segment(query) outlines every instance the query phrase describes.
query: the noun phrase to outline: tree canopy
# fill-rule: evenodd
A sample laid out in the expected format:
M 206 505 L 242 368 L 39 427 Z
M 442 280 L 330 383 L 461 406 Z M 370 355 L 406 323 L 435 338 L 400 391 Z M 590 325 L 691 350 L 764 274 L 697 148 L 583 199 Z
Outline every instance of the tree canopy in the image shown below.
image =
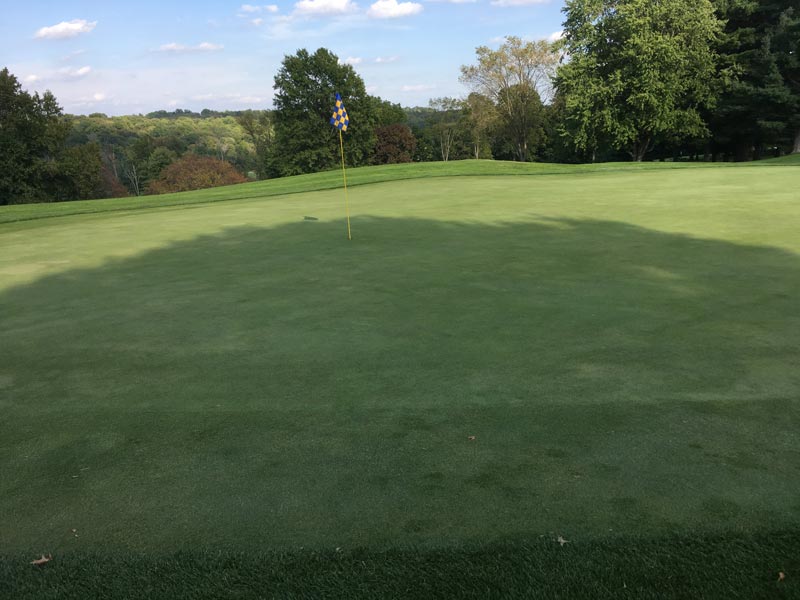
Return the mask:
M 663 134 L 680 137 L 701 136 L 708 132 L 700 111 L 713 104 L 716 92 L 716 58 L 713 46 L 722 26 L 708 0 L 566 0 L 563 45 L 567 57 L 557 73 L 557 89 L 565 96 L 567 120 L 565 130 L 579 150 L 591 150 L 606 140 L 617 148 L 628 150 L 633 160 L 641 161 L 654 142 Z
M 300 174 L 335 168 L 340 162 L 338 132 L 329 123 L 337 92 L 344 99 L 351 125 L 344 134 L 346 141 L 344 145 L 347 163 L 353 166 L 368 164 L 375 143 L 374 116 L 371 110 L 372 103 L 366 92 L 364 82 L 350 65 L 339 64 L 338 57 L 325 48 L 320 48 L 312 54 L 305 49 L 284 58 L 281 68 L 275 77 L 275 149 L 269 160 L 271 174 L 281 176 Z
M 553 45 L 545 40 L 526 42 L 515 36 L 508 36 L 497 51 L 484 46 L 476 48 L 477 64 L 462 66 L 460 80 L 471 88 L 494 102 L 503 127 L 513 145 L 517 160 L 527 161 L 531 153 L 531 147 L 536 141 L 542 124 L 536 121 L 540 118 L 541 97 L 550 98 L 552 77 L 558 64 L 558 56 Z

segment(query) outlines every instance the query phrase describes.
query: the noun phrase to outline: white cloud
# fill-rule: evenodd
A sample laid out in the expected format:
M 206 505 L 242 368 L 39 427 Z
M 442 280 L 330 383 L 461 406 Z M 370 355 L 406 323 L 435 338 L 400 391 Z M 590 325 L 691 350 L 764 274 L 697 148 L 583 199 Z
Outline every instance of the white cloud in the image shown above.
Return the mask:
M 422 4 L 411 2 L 402 2 L 398 3 L 397 0 L 378 0 L 372 4 L 366 14 L 372 18 L 384 19 L 391 18 L 399 18 L 414 15 L 420 13 L 423 9 Z
M 357 5 L 350 0 L 301 0 L 295 4 L 295 13 L 299 15 L 308 16 L 319 16 L 343 14 L 357 10 Z
M 383 64 L 395 62 L 399 60 L 399 56 L 392 56 L 388 57 L 378 57 L 373 60 L 377 64 Z
M 251 23 L 256 26 L 259 26 L 263 24 L 264 20 L 263 18 L 256 18 L 251 20 Z
M 402 92 L 417 92 L 428 91 L 433 89 L 437 86 L 426 84 L 416 84 L 414 85 L 404 85 L 400 88 Z
M 35 34 L 35 39 L 65 39 L 75 37 L 81 34 L 90 32 L 97 26 L 97 21 L 89 22 L 83 19 L 74 19 L 67 22 L 62 22 L 55 25 L 41 28 Z
M 32 74 L 25 77 L 24 80 L 25 83 L 30 84 L 36 83 L 42 79 L 39 75 Z
M 440 2 L 456 4 L 477 3 L 477 0 L 427 0 L 430 2 Z
M 107 97 L 105 93 L 100 92 L 93 94 L 93 99 L 99 102 L 105 100 Z
M 550 0 L 492 0 L 491 6 L 508 7 L 527 6 L 532 5 L 545 4 L 550 2 Z
M 246 14 L 241 14 L 238 16 L 243 16 L 257 14 L 262 12 L 275 13 L 279 12 L 279 7 L 273 4 L 269 5 L 262 5 L 264 6 L 256 5 L 244 4 L 239 8 L 240 12 Z
M 223 50 L 224 46 L 219 44 L 215 44 L 207 42 L 203 42 L 195 46 L 188 46 L 176 43 L 164 44 L 158 48 L 158 52 L 177 53 L 200 52 L 218 51 Z
M 359 64 L 363 62 L 363 59 L 360 57 L 347 57 L 345 60 L 339 59 L 339 64 L 344 64 L 354 66 Z
M 89 66 L 84 66 L 76 69 L 68 67 L 63 68 L 58 70 L 57 73 L 62 79 L 76 79 L 84 77 L 89 74 L 93 69 Z
M 561 30 L 554 32 L 547 38 L 549 42 L 554 42 L 562 39 L 564 34 L 564 30 Z

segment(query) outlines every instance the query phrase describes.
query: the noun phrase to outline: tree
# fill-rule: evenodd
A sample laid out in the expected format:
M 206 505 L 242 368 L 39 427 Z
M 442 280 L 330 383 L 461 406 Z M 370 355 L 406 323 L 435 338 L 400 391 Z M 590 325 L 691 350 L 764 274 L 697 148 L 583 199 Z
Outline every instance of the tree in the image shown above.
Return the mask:
M 272 114 L 268 111 L 264 111 L 246 110 L 236 117 L 236 120 L 251 140 L 255 148 L 257 159 L 257 173 L 260 177 L 265 175 L 267 166 L 267 160 L 273 144 L 274 136 L 274 128 Z
M 374 164 L 385 164 L 404 163 L 411 162 L 416 148 L 416 139 L 408 126 L 401 124 L 395 124 L 376 128 L 376 143 L 373 160 Z
M 231 164 L 225 161 L 210 157 L 188 154 L 165 168 L 158 179 L 150 184 L 149 191 L 156 194 L 185 191 L 242 183 L 248 181 Z
M 716 0 L 715 5 L 720 18 L 724 20 L 725 27 L 719 43 L 720 67 L 737 75 L 730 79 L 710 120 L 710 125 L 713 132 L 713 152 L 731 156 L 737 160 L 748 160 L 761 155 L 768 147 L 783 146 L 796 152 L 800 152 L 800 69 L 798 65 L 798 45 L 800 41 L 800 2 L 796 0 Z
M 303 48 L 294 55 L 286 56 L 275 79 L 275 150 L 269 161 L 271 174 L 281 176 L 313 172 L 335 168 L 340 164 L 338 132 L 329 123 L 335 100 L 335 93 L 341 93 L 351 125 L 343 134 L 345 139 L 344 147 L 347 163 L 352 166 L 368 164 L 375 142 L 374 121 L 364 83 L 350 65 L 339 64 L 338 57 L 323 47 L 311 54 Z
M 392 103 L 390 101 L 384 100 L 378 97 L 370 96 L 369 99 L 372 105 L 371 110 L 373 114 L 376 127 L 382 127 L 392 125 L 403 124 L 407 124 L 407 117 L 406 113 L 400 104 Z
M 715 96 L 715 53 L 712 48 L 721 27 L 708 0 L 567 0 L 565 8 L 564 36 L 561 43 L 568 57 L 558 71 L 557 87 L 565 96 L 568 125 L 566 129 L 577 149 L 591 151 L 605 137 L 616 147 L 628 149 L 633 160 L 641 161 L 658 136 L 669 133 L 674 136 L 701 136 L 708 131 L 699 111 L 713 104 Z
M 441 160 L 448 161 L 457 135 L 460 119 L 462 115 L 461 108 L 461 104 L 456 98 L 443 97 L 429 100 L 429 107 L 433 109 L 431 126 L 438 144 Z
M 463 103 L 467 124 L 470 134 L 474 156 L 475 160 L 483 157 L 491 158 L 491 153 L 488 149 L 490 143 L 488 137 L 497 120 L 497 108 L 490 98 L 481 94 L 472 92 Z
M 5 67 L 0 73 L 0 204 L 8 204 L 51 200 L 45 185 L 47 175 L 53 171 L 47 165 L 56 161 L 63 148 L 70 126 L 62 117 L 62 111 L 54 96 L 48 91 L 41 96 L 36 92 L 32 95 L 24 91 L 16 77 Z
M 97 144 L 92 143 L 66 148 L 60 153 L 57 160 L 46 164 L 47 174 L 45 188 L 48 192 L 48 197 L 55 201 L 65 201 L 81 199 L 92 199 L 101 198 L 105 196 L 100 149 Z
M 555 73 L 559 58 L 553 44 L 543 40 L 524 43 L 519 37 L 509 36 L 497 51 L 484 46 L 476 48 L 478 61 L 477 65 L 462 66 L 460 81 L 479 93 L 491 99 L 496 105 L 505 130 L 512 136 L 517 161 L 528 161 L 530 154 L 530 140 L 528 136 L 533 128 L 529 120 L 540 106 L 542 97 L 548 100 L 552 94 L 552 78 Z

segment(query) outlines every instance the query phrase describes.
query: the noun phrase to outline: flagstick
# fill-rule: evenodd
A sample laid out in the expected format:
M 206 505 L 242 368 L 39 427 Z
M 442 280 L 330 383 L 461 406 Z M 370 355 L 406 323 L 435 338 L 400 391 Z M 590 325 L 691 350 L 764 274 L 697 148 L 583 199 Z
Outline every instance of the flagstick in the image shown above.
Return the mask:
M 342 132 L 340 128 L 339 130 L 340 146 L 341 152 L 343 175 L 344 184 L 345 202 L 346 208 L 347 226 L 348 240 L 352 240 L 351 233 L 350 223 L 349 206 L 347 190 L 347 185 L 345 163 L 344 158 L 343 143 Z

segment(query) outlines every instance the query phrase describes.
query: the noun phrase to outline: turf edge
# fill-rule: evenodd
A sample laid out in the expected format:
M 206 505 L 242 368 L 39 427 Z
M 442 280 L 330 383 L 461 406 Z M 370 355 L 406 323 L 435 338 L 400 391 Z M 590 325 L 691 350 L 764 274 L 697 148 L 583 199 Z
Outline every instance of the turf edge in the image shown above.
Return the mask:
M 31 566 L 32 555 L 0 555 L 0 597 L 9 599 L 172 598 L 511 598 L 800 598 L 800 531 L 785 530 L 759 534 L 723 534 L 701 537 L 675 536 L 657 539 L 620 537 L 583 542 L 574 539 L 562 545 L 547 536 L 536 541 L 465 546 L 456 548 L 375 550 L 357 549 L 240 552 L 206 550 L 157 555 L 122 553 L 99 554 L 67 553 L 42 566 Z

